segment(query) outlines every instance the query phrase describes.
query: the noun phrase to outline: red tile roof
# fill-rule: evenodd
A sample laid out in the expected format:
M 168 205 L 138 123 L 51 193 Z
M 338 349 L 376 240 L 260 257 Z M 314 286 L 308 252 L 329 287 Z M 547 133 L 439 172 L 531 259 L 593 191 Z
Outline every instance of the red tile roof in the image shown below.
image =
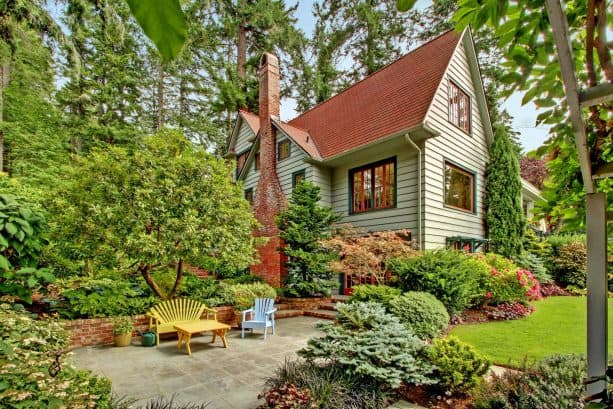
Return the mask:
M 313 108 L 289 122 L 290 125 L 307 130 L 313 139 L 322 157 L 327 158 L 413 127 L 423 122 L 426 113 L 460 37 L 458 33 L 449 31 L 425 44 Z
M 296 127 L 284 122 L 278 121 L 274 121 L 281 129 L 311 157 L 318 159 L 322 158 L 315 143 L 313 139 L 307 131 L 303 129 Z
M 256 135 L 259 132 L 260 124 L 258 115 L 252 113 L 243 109 L 240 109 L 239 112 Z

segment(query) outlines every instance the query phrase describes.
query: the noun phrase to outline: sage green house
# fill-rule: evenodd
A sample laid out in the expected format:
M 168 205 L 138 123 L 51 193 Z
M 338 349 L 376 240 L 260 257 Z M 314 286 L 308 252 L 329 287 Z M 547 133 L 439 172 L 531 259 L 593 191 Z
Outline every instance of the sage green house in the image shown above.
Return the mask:
M 461 33 L 448 31 L 287 123 L 272 114 L 270 118 L 276 150 L 274 157 L 260 157 L 260 124 L 269 119 L 244 111 L 240 111 L 228 148 L 237 163 L 236 178 L 243 182 L 246 198 L 253 200 L 257 197 L 263 166 L 272 166 L 284 196 L 289 197 L 295 184 L 302 179 L 310 180 L 321 188 L 323 205 L 330 206 L 343 216 L 343 222 L 372 231 L 408 229 L 422 249 L 444 247 L 452 239 L 484 239 L 484 199 L 485 173 L 492 130 L 482 82 L 471 33 L 468 29 Z M 260 100 L 271 104 L 266 93 Z

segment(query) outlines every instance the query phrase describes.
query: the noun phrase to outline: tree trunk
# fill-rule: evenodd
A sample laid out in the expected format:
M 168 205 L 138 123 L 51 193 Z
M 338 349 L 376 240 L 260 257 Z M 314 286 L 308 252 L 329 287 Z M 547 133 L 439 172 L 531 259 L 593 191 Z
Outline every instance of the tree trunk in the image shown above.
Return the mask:
M 246 61 L 247 57 L 246 44 L 246 30 L 244 22 L 240 22 L 238 29 L 237 50 L 237 72 L 240 86 L 243 91 L 244 89 L 246 77 Z
M 176 269 L 176 277 L 175 282 L 171 291 L 168 296 L 169 299 L 174 297 L 176 294 L 180 285 L 183 276 L 182 259 L 179 259 Z
M 188 113 L 188 107 L 187 94 L 188 92 L 187 87 L 187 83 L 185 78 L 186 74 L 182 72 L 180 74 L 179 97 L 179 119 L 178 123 L 181 128 L 185 128 L 187 121 L 186 121 Z
M 165 295 L 164 293 L 157 284 L 151 275 L 152 268 L 154 267 L 150 264 L 145 264 L 141 263 L 137 268 L 137 270 L 142 276 L 145 280 L 148 285 L 153 291 L 155 295 L 164 300 Z
M 4 134 L 3 127 L 4 123 L 3 119 L 4 105 L 4 88 L 8 85 L 9 81 L 10 69 L 10 62 L 4 62 L 1 67 L 0 84 L 0 172 L 4 171 Z
M 161 61 L 158 66 L 158 73 L 157 96 L 157 113 L 156 130 L 159 131 L 163 128 L 164 124 L 164 67 Z

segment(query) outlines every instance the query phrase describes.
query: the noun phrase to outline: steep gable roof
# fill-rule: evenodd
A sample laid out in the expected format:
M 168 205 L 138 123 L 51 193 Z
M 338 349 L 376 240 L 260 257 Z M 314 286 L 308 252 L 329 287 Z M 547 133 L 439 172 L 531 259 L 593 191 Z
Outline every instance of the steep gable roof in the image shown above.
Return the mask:
M 260 125 L 259 116 L 243 109 L 239 109 L 239 114 L 244 118 L 248 125 L 256 135 L 259 131 Z
M 322 157 L 327 158 L 417 126 L 422 123 L 434 95 L 461 36 L 453 31 L 448 31 L 355 84 L 290 121 L 290 125 L 304 129 L 310 134 Z

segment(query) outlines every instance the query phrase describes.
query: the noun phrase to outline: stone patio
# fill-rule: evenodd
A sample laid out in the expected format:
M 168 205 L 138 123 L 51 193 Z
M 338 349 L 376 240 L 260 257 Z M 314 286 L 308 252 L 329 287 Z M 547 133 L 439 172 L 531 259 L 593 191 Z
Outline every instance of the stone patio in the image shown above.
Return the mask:
M 256 396 L 263 390 L 265 379 L 273 375 L 275 369 L 288 357 L 295 357 L 297 350 L 304 346 L 309 338 L 318 334 L 314 325 L 319 319 L 308 317 L 296 317 L 277 321 L 277 334 L 264 341 L 262 331 L 256 331 L 252 334 L 247 333 L 244 340 L 240 338 L 240 331 L 234 330 L 228 334 L 229 349 L 224 349 L 219 338 L 214 345 L 209 343 L 211 338 L 209 334 L 193 338 L 191 343 L 192 355 L 188 356 L 184 349 L 178 351 L 176 337 L 162 340 L 159 347 L 148 348 L 137 345 L 121 348 L 108 346 L 83 348 L 75 350 L 74 361 L 77 366 L 109 377 L 113 384 L 113 390 L 117 395 L 135 398 L 141 403 L 161 395 L 169 399 L 176 393 L 175 401 L 196 403 L 211 402 L 211 409 L 255 408 L 260 404 Z

